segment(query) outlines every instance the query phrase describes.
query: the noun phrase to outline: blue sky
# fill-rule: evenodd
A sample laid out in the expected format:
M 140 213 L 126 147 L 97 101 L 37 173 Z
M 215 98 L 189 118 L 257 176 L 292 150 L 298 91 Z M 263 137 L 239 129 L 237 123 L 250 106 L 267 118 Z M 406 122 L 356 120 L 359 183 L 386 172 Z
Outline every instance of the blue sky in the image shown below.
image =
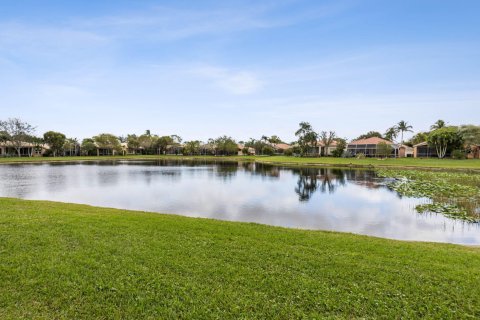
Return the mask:
M 369 130 L 383 131 L 400 120 L 407 120 L 417 131 L 426 129 L 439 118 L 453 124 L 480 122 L 480 1 L 416 0 L 387 1 L 365 0 L 308 1 L 296 0 L 261 1 L 188 1 L 106 0 L 102 1 L 0 0 L 0 118 L 19 117 L 35 125 L 39 134 L 51 129 L 63 132 L 71 137 L 84 138 L 103 132 L 119 134 L 141 133 L 148 129 L 157 134 L 179 134 L 185 139 L 206 139 L 226 134 L 242 139 L 275 134 L 290 142 L 300 121 L 309 121 L 317 131 L 334 129 L 339 136 L 353 138 Z

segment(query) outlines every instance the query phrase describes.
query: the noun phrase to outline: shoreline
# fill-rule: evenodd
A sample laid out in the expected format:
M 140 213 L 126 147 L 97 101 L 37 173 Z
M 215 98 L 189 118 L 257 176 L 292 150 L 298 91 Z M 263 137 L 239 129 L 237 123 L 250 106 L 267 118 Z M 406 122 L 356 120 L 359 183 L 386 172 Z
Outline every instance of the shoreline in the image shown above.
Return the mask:
M 62 157 L 50 158 L 46 157 L 38 158 L 0 158 L 0 164 L 56 163 L 69 162 L 121 161 L 144 161 L 167 160 L 190 161 L 253 162 L 257 163 L 281 166 L 326 167 L 369 169 L 400 169 L 413 170 L 420 169 L 429 170 L 454 171 L 480 173 L 480 160 L 422 159 L 416 159 L 410 158 L 381 160 L 373 158 L 369 159 L 337 158 L 324 157 L 314 158 L 302 158 L 279 156 L 185 156 L 139 155 L 137 156 L 115 156 L 85 157 L 81 156 L 75 157 Z

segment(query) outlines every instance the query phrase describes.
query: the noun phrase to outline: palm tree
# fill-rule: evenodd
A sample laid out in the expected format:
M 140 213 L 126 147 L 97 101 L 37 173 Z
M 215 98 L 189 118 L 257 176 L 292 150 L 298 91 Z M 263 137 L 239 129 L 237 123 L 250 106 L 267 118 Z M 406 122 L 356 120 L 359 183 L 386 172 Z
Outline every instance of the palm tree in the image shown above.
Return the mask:
M 397 126 L 394 126 L 390 128 L 385 132 L 385 135 L 384 135 L 387 140 L 392 141 L 396 138 L 397 138 L 399 130 Z
M 401 145 L 403 145 L 403 136 L 404 132 L 413 132 L 413 127 L 406 122 L 402 120 L 397 124 L 397 128 L 398 130 L 401 134 Z
M 445 127 L 446 126 L 446 122 L 442 120 L 438 120 L 429 128 L 432 130 L 440 129 Z
M 393 126 L 386 131 L 385 136 L 386 139 L 392 141 L 392 142 L 397 138 L 399 131 L 399 127 L 397 126 Z M 394 155 L 396 159 L 397 156 L 397 149 L 395 146 L 394 151 Z

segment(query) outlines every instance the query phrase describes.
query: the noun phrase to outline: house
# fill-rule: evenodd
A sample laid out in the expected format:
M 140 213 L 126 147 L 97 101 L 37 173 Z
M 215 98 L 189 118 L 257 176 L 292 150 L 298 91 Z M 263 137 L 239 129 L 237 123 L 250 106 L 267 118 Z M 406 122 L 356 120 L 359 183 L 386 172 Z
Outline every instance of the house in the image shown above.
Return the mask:
M 328 147 L 321 141 L 317 142 L 318 154 L 324 156 L 331 156 L 333 151 L 337 148 L 337 141 L 334 140 Z
M 283 154 L 285 150 L 292 148 L 292 146 L 288 144 L 284 143 L 280 143 L 276 144 L 272 144 L 272 146 L 275 150 L 275 153 L 279 154 Z
M 406 145 L 400 145 L 398 148 L 398 154 L 397 154 L 399 158 L 412 157 L 414 156 L 414 148 Z
M 165 154 L 170 155 L 178 155 L 183 153 L 183 148 L 185 147 L 181 144 L 173 144 L 171 145 L 167 145 Z
M 413 146 L 414 152 L 413 150 L 413 154 L 414 158 L 423 158 L 434 157 L 438 157 L 437 152 L 435 147 L 429 146 L 427 142 L 423 142 Z
M 362 154 L 368 157 L 374 157 L 379 154 L 378 149 L 378 145 L 381 143 L 385 143 L 388 145 L 392 146 L 392 155 L 394 155 L 396 145 L 392 142 L 388 140 L 376 137 L 371 137 L 366 139 L 362 139 L 350 142 L 347 146 L 347 152 L 355 157 L 358 154 Z
M 40 145 L 27 142 L 21 142 L 20 155 L 22 156 L 35 157 L 42 156 L 50 149 L 48 145 Z M 18 156 L 18 152 L 14 146 L 10 141 L 0 143 L 0 157 L 14 156 Z
M 237 144 L 238 152 L 237 154 L 240 155 L 244 155 L 243 151 L 245 147 L 245 145 L 243 144 Z M 254 148 L 250 147 L 249 146 L 247 150 L 249 156 L 250 155 L 255 155 L 256 153 Z
M 473 145 L 469 147 L 469 151 L 467 155 L 467 158 L 470 159 L 480 159 L 480 144 L 478 145 Z

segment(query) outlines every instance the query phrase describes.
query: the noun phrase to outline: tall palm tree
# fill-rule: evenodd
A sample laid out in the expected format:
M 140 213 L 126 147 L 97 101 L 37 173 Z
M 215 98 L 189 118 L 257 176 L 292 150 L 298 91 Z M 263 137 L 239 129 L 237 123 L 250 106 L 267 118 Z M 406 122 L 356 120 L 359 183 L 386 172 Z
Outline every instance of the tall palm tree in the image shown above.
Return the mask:
M 441 120 L 437 120 L 430 128 L 432 130 L 440 129 L 445 127 L 446 126 L 446 122 L 445 121 L 440 119 Z
M 402 120 L 397 124 L 397 128 L 398 130 L 401 134 L 401 143 L 403 146 L 403 138 L 404 132 L 413 132 L 413 127 L 406 122 Z

